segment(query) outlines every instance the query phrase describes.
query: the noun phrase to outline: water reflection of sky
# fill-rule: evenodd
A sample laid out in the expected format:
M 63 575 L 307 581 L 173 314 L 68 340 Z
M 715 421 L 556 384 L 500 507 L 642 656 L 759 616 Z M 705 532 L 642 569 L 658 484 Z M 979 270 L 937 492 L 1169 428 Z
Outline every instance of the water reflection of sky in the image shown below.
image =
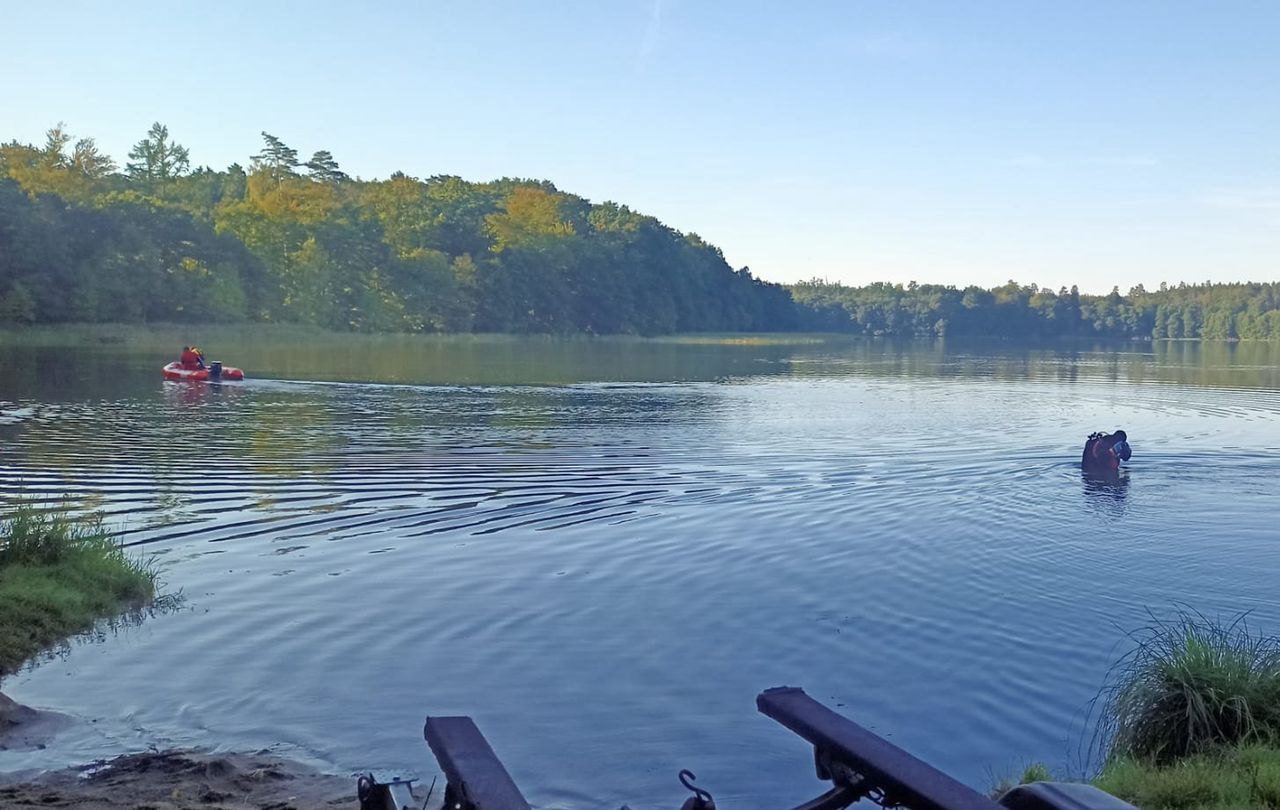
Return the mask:
M 696 347 L 696 357 L 673 359 L 669 345 L 642 356 L 629 383 L 626 351 L 613 346 L 575 372 L 573 351 L 548 361 L 565 384 L 386 384 L 392 359 L 369 360 L 377 385 L 251 380 L 241 387 L 161 384 L 143 356 L 116 364 L 143 374 L 60 373 L 56 392 L 8 359 L 0 423 L 0 488 L 56 496 L 108 512 L 128 541 L 158 552 L 185 605 L 6 682 L 14 697 L 95 720 L 42 754 L 0 754 L 0 767 L 83 758 L 152 743 L 258 747 L 272 743 L 342 771 L 371 767 L 430 769 L 419 734 L 423 713 L 473 713 L 535 804 L 576 806 L 682 800 L 672 774 L 690 766 L 718 797 L 752 805 L 782 803 L 813 791 L 811 769 L 791 737 L 753 712 L 756 690 L 795 683 L 972 784 L 1032 760 L 1071 765 L 1083 733 L 1082 716 L 1128 627 L 1177 599 L 1207 612 L 1253 609 L 1259 625 L 1276 627 L 1274 530 L 1280 402 L 1270 370 L 1243 346 L 1225 355 L 1156 345 L 1125 352 L 914 347 L 861 342 L 841 347 Z M 1077 460 L 1088 431 L 1126 428 L 1136 455 L 1117 479 L 1083 478 Z M 353 374 L 359 342 L 318 378 Z M 520 355 L 508 345 L 491 369 Z

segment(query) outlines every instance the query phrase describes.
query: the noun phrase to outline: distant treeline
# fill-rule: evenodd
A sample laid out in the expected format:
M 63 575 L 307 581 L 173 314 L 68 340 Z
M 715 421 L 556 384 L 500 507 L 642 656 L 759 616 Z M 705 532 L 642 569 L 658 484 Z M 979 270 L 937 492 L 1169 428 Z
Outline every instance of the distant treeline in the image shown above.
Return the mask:
M 189 153 L 157 122 L 130 152 L 123 170 L 89 138 L 74 139 L 60 126 L 49 131 L 43 146 L 13 142 L 0 146 L 0 323 L 131 322 L 287 322 L 341 330 L 656 334 L 707 331 L 837 331 L 883 335 L 1134 336 L 1280 339 L 1280 288 L 1273 284 L 1187 286 L 1098 297 L 1013 284 L 991 289 L 881 284 L 854 288 L 814 281 L 785 288 L 730 267 L 717 247 L 612 202 L 593 204 L 543 181 L 509 179 L 477 184 L 449 175 L 420 180 L 398 173 L 381 182 L 352 179 L 325 150 L 302 162 L 296 150 L 265 132 L 263 149 L 245 167 L 191 169 Z
M 959 289 L 952 286 L 878 283 L 859 288 L 813 281 L 791 286 L 803 328 L 816 331 L 849 331 L 876 335 L 919 336 L 1079 337 L 1245 339 L 1280 340 L 1280 283 L 1253 283 L 1162 286 L 1154 292 L 1137 286 L 1122 296 L 1117 288 L 1107 295 L 1084 295 L 1075 288 L 1057 290 L 1012 282 L 990 290 L 974 287 Z

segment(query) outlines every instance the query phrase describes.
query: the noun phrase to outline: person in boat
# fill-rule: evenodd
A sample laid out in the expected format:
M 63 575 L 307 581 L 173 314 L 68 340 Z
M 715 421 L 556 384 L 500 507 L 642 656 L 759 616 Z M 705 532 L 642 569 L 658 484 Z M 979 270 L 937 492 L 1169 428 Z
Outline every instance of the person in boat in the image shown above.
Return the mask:
M 1082 454 L 1082 467 L 1087 470 L 1102 471 L 1117 471 L 1121 461 L 1128 461 L 1131 457 L 1132 451 L 1127 442 L 1127 434 L 1122 429 L 1110 434 L 1098 432 L 1089 436 Z
M 191 346 L 184 346 L 182 352 L 179 363 L 184 369 L 193 370 L 201 369 L 205 368 L 204 358 L 203 354 L 197 347 Z

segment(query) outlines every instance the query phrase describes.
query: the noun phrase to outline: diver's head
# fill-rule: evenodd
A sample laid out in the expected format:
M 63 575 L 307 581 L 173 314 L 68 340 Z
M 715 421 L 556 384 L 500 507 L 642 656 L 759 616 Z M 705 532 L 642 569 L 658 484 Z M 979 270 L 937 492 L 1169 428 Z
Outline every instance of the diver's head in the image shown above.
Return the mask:
M 1127 442 L 1127 434 L 1122 430 L 1117 430 L 1112 436 L 1113 441 L 1112 448 L 1120 460 L 1128 461 L 1131 457 L 1132 451 Z

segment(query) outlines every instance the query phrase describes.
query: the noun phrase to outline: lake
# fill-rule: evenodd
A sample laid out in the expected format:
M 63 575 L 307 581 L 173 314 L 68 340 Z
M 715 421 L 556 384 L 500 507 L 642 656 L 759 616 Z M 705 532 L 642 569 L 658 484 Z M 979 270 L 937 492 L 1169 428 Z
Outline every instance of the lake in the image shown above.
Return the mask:
M 223 330 L 203 338 L 211 357 L 245 368 L 248 381 L 218 386 L 161 382 L 159 370 L 184 342 L 180 333 L 110 330 L 0 335 L 0 493 L 67 498 L 75 508 L 99 509 L 138 552 L 154 552 L 181 607 L 104 630 L 4 683 L 13 699 L 83 719 L 45 752 L 0 752 L 0 770 L 61 765 L 152 745 L 276 750 L 334 770 L 437 771 L 421 735 L 424 714 L 470 713 L 537 807 L 675 807 L 686 798 L 675 773 L 687 766 L 723 806 L 789 806 L 820 792 L 806 744 L 754 710 L 754 696 L 767 686 L 794 685 L 978 789 L 1034 760 L 1078 772 L 1089 741 L 1088 707 L 1131 630 L 1184 604 L 1212 616 L 1248 610 L 1258 629 L 1280 632 L 1280 345 L 1176 343 L 1050 346 L 828 339 L 739 341 L 366 338 Z M 1083 479 L 1077 460 L 1087 433 L 1124 427 L 1135 454 L 1117 481 Z

